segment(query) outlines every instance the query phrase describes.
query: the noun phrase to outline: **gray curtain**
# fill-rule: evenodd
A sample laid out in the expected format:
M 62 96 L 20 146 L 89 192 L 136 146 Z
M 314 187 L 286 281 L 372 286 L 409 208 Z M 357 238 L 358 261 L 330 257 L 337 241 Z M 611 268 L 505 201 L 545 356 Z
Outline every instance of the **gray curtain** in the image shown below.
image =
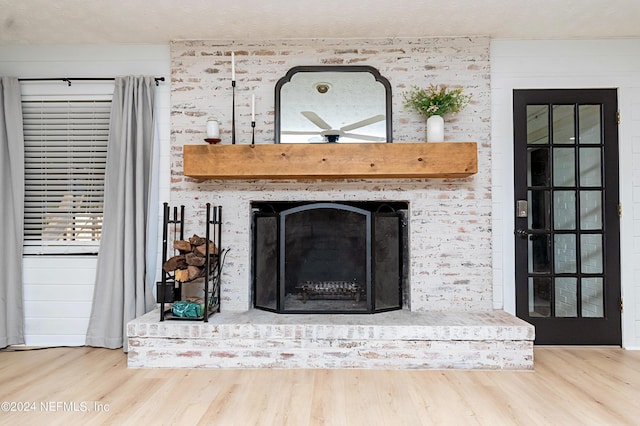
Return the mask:
M 23 278 L 22 269 L 24 206 L 24 143 L 22 117 L 20 84 L 17 78 L 4 77 L 0 78 L 0 201 L 2 208 L 3 223 L 0 227 L 0 243 L 2 247 L 0 258 L 0 348 L 15 344 L 24 344 L 23 298 L 22 294 Z
M 155 305 L 151 284 L 154 280 L 147 277 L 147 272 L 154 277 L 155 271 L 145 268 L 148 249 L 148 226 L 157 226 L 157 222 L 150 223 L 149 218 L 150 213 L 151 185 L 155 125 L 154 120 L 154 102 L 155 82 L 153 77 L 116 77 L 112 107 L 105 179 L 105 197 L 103 225 L 97 267 L 92 310 L 86 338 L 87 345 L 114 349 L 122 347 L 127 351 L 126 327 L 128 322 L 153 309 Z M 158 217 L 154 210 L 152 217 Z

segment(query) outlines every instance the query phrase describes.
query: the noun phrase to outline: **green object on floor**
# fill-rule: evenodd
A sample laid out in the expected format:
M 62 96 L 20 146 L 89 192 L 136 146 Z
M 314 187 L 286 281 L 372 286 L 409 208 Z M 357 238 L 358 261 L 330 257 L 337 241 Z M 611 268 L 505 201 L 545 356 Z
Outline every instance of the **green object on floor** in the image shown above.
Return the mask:
M 188 318 L 199 318 L 202 314 L 202 309 L 201 304 L 185 301 L 181 301 L 173 303 L 172 310 L 173 314 L 179 317 Z

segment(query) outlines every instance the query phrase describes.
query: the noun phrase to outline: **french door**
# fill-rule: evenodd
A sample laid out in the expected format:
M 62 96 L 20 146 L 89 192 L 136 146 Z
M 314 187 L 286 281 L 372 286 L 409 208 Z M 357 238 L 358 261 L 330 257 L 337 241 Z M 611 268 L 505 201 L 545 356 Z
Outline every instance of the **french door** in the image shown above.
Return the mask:
M 617 94 L 616 89 L 587 89 L 583 90 L 514 90 L 514 159 L 515 193 L 516 315 L 536 326 L 536 344 L 621 344 L 619 233 Z

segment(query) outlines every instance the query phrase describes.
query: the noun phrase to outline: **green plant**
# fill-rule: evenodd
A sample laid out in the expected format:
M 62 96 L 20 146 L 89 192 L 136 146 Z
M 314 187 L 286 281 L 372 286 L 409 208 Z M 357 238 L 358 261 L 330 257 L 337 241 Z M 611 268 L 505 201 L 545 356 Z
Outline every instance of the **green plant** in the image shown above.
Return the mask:
M 448 89 L 444 84 L 440 86 L 431 84 L 428 88 L 420 88 L 416 86 L 412 86 L 411 90 L 404 93 L 404 106 L 408 109 L 412 109 L 428 118 L 433 115 L 443 115 L 460 112 L 469 102 L 472 96 L 463 94 L 463 88 Z

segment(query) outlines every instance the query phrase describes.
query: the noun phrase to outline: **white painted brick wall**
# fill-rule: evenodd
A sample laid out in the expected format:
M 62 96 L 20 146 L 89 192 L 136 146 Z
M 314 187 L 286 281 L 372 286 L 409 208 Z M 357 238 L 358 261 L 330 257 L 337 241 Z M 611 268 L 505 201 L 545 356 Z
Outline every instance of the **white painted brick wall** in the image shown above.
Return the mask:
M 209 322 L 158 321 L 158 312 L 151 312 L 127 324 L 129 341 L 128 366 L 135 368 L 334 368 L 441 369 L 445 368 L 476 369 L 514 369 L 529 370 L 533 368 L 533 349 L 534 327 L 502 311 L 457 311 L 419 312 L 395 311 L 371 315 L 276 315 L 266 311 L 253 310 L 245 312 L 224 312 L 212 316 Z
M 407 200 L 410 205 L 410 309 L 415 310 L 489 310 L 492 304 L 489 39 L 484 37 L 460 38 L 313 39 L 305 40 L 215 41 L 177 41 L 171 43 L 171 205 L 186 205 L 188 234 L 203 231 L 196 223 L 203 214 L 205 202 L 223 205 L 223 246 L 231 249 L 223 273 L 221 310 L 240 311 L 250 308 L 250 202 L 255 201 L 280 200 Z M 236 133 L 238 143 L 250 143 L 250 107 L 252 93 L 256 95 L 256 143 L 273 143 L 274 89 L 276 82 L 292 67 L 302 65 L 366 64 L 376 67 L 392 84 L 394 142 L 423 141 L 425 119 L 402 108 L 403 94 L 411 85 L 425 86 L 431 83 L 463 86 L 474 100 L 464 111 L 447 120 L 444 138 L 449 141 L 477 141 L 479 149 L 479 174 L 465 179 L 354 180 L 335 182 L 305 181 L 209 181 L 200 183 L 182 175 L 182 147 L 186 144 L 203 144 L 207 116 L 216 116 L 221 123 L 223 143 L 230 143 L 231 115 L 231 74 L 230 55 L 233 50 L 236 60 Z

